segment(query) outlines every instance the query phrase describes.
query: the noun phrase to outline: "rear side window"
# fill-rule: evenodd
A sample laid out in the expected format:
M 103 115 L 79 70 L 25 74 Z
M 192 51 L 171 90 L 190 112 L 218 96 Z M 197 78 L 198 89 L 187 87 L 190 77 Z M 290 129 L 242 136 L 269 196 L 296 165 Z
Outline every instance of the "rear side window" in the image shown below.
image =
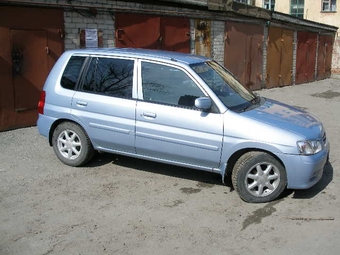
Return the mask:
M 74 90 L 83 65 L 86 58 L 87 57 L 79 56 L 74 56 L 72 57 L 71 57 L 65 69 L 61 79 L 61 86 L 64 88 Z
M 122 98 L 132 98 L 133 72 L 134 64 L 134 60 L 107 58 L 93 57 L 85 77 L 82 89 L 83 91 L 101 94 L 109 96 L 117 97 Z

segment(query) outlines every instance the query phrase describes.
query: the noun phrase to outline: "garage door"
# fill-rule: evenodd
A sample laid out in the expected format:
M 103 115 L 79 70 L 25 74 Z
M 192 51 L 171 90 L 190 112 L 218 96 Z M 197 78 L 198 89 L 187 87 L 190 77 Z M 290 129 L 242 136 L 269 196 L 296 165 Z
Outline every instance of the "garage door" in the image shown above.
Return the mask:
M 124 13 L 117 13 L 115 17 L 115 25 L 116 29 L 115 34 L 115 39 L 116 47 L 124 48 L 128 47 L 133 48 L 157 49 L 188 53 L 190 52 L 190 20 L 187 18 L 179 17 L 146 15 L 142 14 Z

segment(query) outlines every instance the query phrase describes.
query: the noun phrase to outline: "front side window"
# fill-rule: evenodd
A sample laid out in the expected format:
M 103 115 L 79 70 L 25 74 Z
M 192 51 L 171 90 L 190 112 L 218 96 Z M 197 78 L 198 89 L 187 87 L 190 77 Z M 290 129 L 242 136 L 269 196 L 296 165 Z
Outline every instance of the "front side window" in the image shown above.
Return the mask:
M 88 68 L 83 84 L 82 89 L 83 91 L 106 95 L 115 97 L 124 98 L 132 98 L 133 72 L 134 64 L 133 60 L 111 58 L 101 57 L 93 57 Z
M 228 71 L 223 67 L 214 61 L 210 61 L 191 65 L 191 67 L 205 82 L 214 92 L 218 97 L 229 109 L 237 111 L 241 111 L 246 109 L 250 106 L 254 104 L 257 98 L 254 94 L 241 85 L 241 83 Z
M 304 0 L 291 0 L 291 11 L 290 11 L 292 16 L 298 17 L 299 18 L 303 18 L 304 16 Z
M 86 57 L 82 56 L 72 56 L 69 61 L 64 71 L 60 82 L 62 87 L 67 89 L 74 90 L 77 82 Z
M 322 11 L 327 12 L 335 12 L 336 10 L 336 0 L 322 0 Z
M 170 66 L 159 64 L 147 62 L 142 62 L 142 85 L 143 99 L 146 101 L 183 107 L 194 107 L 194 103 L 196 98 L 205 96 L 203 92 L 199 88 L 195 82 L 183 70 Z

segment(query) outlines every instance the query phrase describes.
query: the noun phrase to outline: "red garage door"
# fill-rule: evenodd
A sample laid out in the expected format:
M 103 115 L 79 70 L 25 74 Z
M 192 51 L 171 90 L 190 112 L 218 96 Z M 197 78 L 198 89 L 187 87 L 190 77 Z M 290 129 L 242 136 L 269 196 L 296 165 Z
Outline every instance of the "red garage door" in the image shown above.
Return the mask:
M 190 51 L 190 22 L 188 18 L 176 17 L 168 17 L 128 13 L 117 13 L 115 17 L 115 22 L 116 30 L 115 39 L 116 47 L 124 48 L 128 47 L 135 48 L 158 49 L 180 52 L 189 53 Z
M 39 95 L 49 71 L 63 51 L 63 41 L 62 34 L 64 22 L 63 19 L 63 11 L 59 9 L 29 8 L 2 6 L 0 9 L 0 75 L 1 82 L 0 101 L 0 130 L 4 130 L 28 126 L 35 125 L 37 120 L 37 107 Z

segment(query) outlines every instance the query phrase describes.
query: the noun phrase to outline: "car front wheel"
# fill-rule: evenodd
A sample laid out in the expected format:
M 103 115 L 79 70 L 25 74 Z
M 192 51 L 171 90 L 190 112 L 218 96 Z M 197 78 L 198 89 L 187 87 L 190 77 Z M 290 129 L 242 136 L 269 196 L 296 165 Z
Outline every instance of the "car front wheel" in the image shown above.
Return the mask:
M 232 175 L 232 183 L 235 189 L 244 201 L 252 203 L 260 203 L 272 201 L 278 197 L 284 191 L 287 182 L 286 171 L 280 162 L 268 153 L 256 151 L 254 151 L 243 154 L 236 163 Z
M 90 140 L 87 135 L 85 131 L 78 125 L 74 123 L 70 122 L 64 122 L 57 126 L 54 131 L 52 139 L 53 147 L 56 155 L 61 161 L 67 165 L 72 166 L 80 166 L 86 163 L 92 158 L 94 154 L 94 150 Z

